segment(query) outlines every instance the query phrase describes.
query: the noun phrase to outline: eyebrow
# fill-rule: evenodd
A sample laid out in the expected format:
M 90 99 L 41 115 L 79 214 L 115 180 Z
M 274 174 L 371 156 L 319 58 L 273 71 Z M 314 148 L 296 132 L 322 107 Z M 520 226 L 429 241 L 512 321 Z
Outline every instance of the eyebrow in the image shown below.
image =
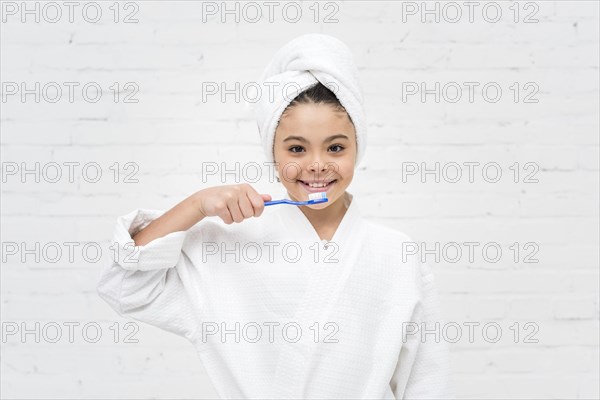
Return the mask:
M 327 137 L 324 141 L 324 142 L 328 142 L 341 138 L 348 139 L 348 136 L 347 136 L 343 134 L 337 134 Z M 288 136 L 282 141 L 285 142 L 291 140 L 297 140 L 304 143 L 308 142 L 304 137 L 298 136 Z

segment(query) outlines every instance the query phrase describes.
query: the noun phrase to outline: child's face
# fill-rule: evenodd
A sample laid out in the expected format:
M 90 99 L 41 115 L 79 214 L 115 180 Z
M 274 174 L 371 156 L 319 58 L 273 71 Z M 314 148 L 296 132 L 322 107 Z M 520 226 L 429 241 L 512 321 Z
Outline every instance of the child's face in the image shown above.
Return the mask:
M 328 202 L 309 206 L 314 209 L 322 209 L 332 204 L 344 194 L 353 177 L 356 157 L 356 150 L 355 129 L 347 114 L 336 110 L 333 106 L 326 104 L 299 104 L 287 110 L 283 115 L 275 132 L 274 145 L 274 156 L 281 182 L 287 190 L 292 200 L 305 201 L 310 193 L 327 192 Z M 328 183 L 325 187 L 309 187 L 308 182 Z

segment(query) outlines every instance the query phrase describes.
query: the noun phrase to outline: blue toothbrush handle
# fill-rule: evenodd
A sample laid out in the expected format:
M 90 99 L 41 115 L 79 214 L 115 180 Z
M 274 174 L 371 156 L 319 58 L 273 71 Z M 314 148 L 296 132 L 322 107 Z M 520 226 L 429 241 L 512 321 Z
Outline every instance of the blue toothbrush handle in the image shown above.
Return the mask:
M 295 204 L 295 202 L 291 201 L 288 199 L 282 199 L 278 200 L 274 200 L 265 202 L 264 205 L 267 206 L 279 204 Z
M 277 200 L 269 201 L 265 202 L 264 205 L 267 206 L 279 204 L 287 204 L 300 206 L 316 204 L 326 202 L 329 200 L 325 199 L 318 199 L 306 201 L 293 201 L 289 199 L 279 199 L 281 200 Z

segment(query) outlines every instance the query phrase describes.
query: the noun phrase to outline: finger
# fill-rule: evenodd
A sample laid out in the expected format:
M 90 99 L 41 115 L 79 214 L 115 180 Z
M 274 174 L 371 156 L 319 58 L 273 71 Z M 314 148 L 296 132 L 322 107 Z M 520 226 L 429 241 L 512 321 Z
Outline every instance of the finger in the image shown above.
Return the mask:
M 253 216 L 254 216 L 254 210 L 253 205 L 249 199 L 247 194 L 244 194 L 240 196 L 238 201 L 238 205 L 242 213 L 243 218 L 249 218 Z
M 264 209 L 264 202 L 262 198 L 259 194 L 254 191 L 250 191 L 248 194 L 248 198 L 253 208 L 253 213 L 254 217 L 259 217 L 262 213 Z
M 228 225 L 233 223 L 233 219 L 230 213 L 228 208 L 224 208 L 226 209 L 219 211 L 217 215 L 224 221 L 224 223 L 228 224 Z
M 228 208 L 231 215 L 234 221 L 238 223 L 243 221 L 244 218 L 238 204 L 237 199 L 234 199 L 229 202 L 228 203 Z

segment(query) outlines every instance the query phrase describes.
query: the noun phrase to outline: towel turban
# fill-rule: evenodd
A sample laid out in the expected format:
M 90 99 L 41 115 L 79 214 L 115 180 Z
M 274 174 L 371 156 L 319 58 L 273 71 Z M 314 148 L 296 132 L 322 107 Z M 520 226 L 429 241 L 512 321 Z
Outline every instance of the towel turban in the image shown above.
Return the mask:
M 305 34 L 292 40 L 279 49 L 264 71 L 261 77 L 262 94 L 255 106 L 255 114 L 263 148 L 268 161 L 274 163 L 273 148 L 275 132 L 283 111 L 298 94 L 320 82 L 334 93 L 349 115 L 354 125 L 356 133 L 357 150 L 355 167 L 359 164 L 365 152 L 367 137 L 366 123 L 363 107 L 363 99 L 358 77 L 358 71 L 349 48 L 341 41 L 333 36 L 322 34 Z

